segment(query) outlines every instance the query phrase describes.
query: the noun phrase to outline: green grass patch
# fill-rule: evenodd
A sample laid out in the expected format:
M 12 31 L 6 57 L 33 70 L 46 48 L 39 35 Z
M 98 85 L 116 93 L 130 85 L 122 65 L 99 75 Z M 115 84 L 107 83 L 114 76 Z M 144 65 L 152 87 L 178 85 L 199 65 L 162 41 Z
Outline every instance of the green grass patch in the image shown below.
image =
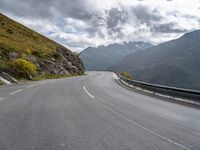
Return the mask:
M 38 62 L 42 62 L 44 60 L 50 60 L 55 62 L 59 62 L 64 58 L 62 58 L 58 49 L 62 48 L 66 51 L 70 50 L 48 38 L 20 24 L 0 13 L 0 69 L 10 74 L 17 79 L 22 80 L 34 80 L 53 79 L 71 77 L 70 75 L 39 74 L 39 71 L 37 67 Z M 75 76 L 77 75 L 72 75 Z
M 34 76 L 31 80 L 35 81 L 49 79 L 54 79 L 65 78 L 70 77 L 77 76 L 79 75 L 63 75 L 49 74 L 41 74 Z
M 4 84 L 0 79 L 0 85 L 4 85 Z
M 11 62 L 10 63 L 10 67 L 12 70 L 16 75 L 17 76 L 20 78 L 31 79 L 33 75 L 34 76 L 36 74 L 37 68 L 34 64 L 22 58 L 19 58 Z
M 122 72 L 119 74 L 125 78 L 129 79 L 130 80 L 134 79 L 133 78 L 131 74 L 127 72 Z
M 3 51 L 16 51 L 19 53 L 27 53 L 34 56 L 42 58 L 47 58 L 52 56 L 58 58 L 60 56 L 56 56 L 55 51 L 56 53 L 56 48 L 60 47 L 64 47 L 59 44 L 48 38 L 20 24 L 9 18 L 0 13 L 0 54 L 2 50 Z

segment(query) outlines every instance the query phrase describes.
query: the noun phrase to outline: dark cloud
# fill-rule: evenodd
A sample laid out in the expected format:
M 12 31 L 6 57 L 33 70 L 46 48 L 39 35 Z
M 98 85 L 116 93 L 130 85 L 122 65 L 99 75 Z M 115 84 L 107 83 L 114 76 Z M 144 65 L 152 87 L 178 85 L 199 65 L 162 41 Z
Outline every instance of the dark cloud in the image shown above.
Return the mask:
M 2 1 L 1 2 L 0 9 L 1 9 L 7 12 L 17 16 L 31 18 L 31 17 L 38 18 L 52 17 L 53 15 L 52 9 L 53 4 L 53 0 L 47 1 L 40 1 L 40 2 L 36 0 L 37 1 L 32 0 L 28 1 L 24 0 L 14 0 L 16 1 L 10 0 L 4 0 Z
M 135 5 L 127 5 L 126 2 L 121 1 L 118 6 L 113 3 L 112 7 L 99 6 L 99 0 L 94 8 L 89 4 L 90 0 L 0 0 L 0 11 L 13 18 L 13 19 L 17 18 L 18 20 L 41 33 L 48 36 L 55 35 L 54 39 L 71 47 L 84 47 L 90 45 L 94 45 L 96 39 L 96 43 L 101 43 L 128 40 L 145 40 L 153 37 L 155 33 L 159 33 L 155 37 L 164 33 L 175 33 L 179 35 L 187 31 L 186 28 L 190 29 L 193 24 L 191 22 L 187 27 L 187 21 L 180 25 L 178 23 L 178 18 L 195 21 L 200 24 L 200 20 L 197 15 L 192 13 L 186 14 L 180 10 L 173 9 L 169 11 L 164 9 L 164 6 L 155 7 L 144 0 L 139 0 L 135 1 Z M 176 0 L 162 0 L 171 2 L 174 4 Z M 145 33 L 148 33 L 149 37 L 145 37 Z M 112 0 L 107 2 L 112 5 Z M 168 18 L 168 16 L 174 17 L 174 19 Z M 102 0 L 103 4 L 106 0 Z M 116 0 L 117 4 L 118 0 Z
M 150 10 L 150 9 L 144 6 L 140 5 L 137 6 L 132 9 L 132 10 L 134 14 L 135 14 L 137 18 L 140 23 L 146 23 L 147 25 L 151 24 L 151 23 L 156 21 L 157 22 L 161 20 L 162 18 L 162 17 L 159 12 L 158 10 L 154 9 L 155 10 Z
M 86 0 L 39 0 L 5 0 L 1 1 L 0 9 L 4 10 L 5 11 L 10 11 L 8 12 L 18 16 L 30 17 L 39 18 L 44 18 L 49 19 L 47 18 L 57 17 L 58 14 L 63 17 L 69 17 L 81 19 L 87 19 L 91 17 L 89 13 L 87 13 L 85 3 L 86 5 Z
M 127 23 L 127 22 L 129 18 L 127 12 L 121 8 L 114 8 L 110 9 L 107 13 L 106 22 L 106 26 L 108 30 L 109 35 L 111 35 L 115 38 L 120 38 L 124 37 L 124 35 L 121 30 L 122 30 L 122 26 L 126 23 Z
M 183 33 L 188 31 L 184 29 L 180 29 L 175 26 L 175 23 L 166 23 L 164 24 L 157 24 L 152 26 L 151 29 L 152 32 L 165 33 Z
M 107 26 L 109 29 L 113 29 L 113 28 L 117 27 L 118 24 L 122 24 L 126 23 L 126 22 L 128 19 L 127 13 L 123 10 L 121 10 L 118 8 L 113 8 L 110 10 L 109 11 L 107 19 Z

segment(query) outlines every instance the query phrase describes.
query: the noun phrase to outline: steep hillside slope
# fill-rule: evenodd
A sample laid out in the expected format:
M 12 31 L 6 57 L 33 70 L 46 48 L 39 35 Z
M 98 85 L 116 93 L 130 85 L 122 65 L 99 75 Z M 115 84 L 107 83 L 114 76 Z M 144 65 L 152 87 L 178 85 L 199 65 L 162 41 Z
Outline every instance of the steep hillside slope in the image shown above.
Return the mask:
M 199 70 L 200 62 L 200 30 L 198 30 L 188 33 L 178 39 L 163 43 L 157 46 L 149 48 L 145 51 L 136 52 L 128 56 L 122 60 L 119 64 L 118 64 L 111 68 L 116 71 L 127 71 L 131 73 L 136 80 L 140 80 L 152 83 L 160 84 L 179 87 L 186 88 L 196 89 L 200 90 L 200 68 Z
M 130 42 L 128 43 L 118 44 L 114 44 L 106 46 L 100 46 L 96 48 L 92 47 L 90 47 L 81 52 L 80 57 L 83 60 L 86 70 L 106 70 L 108 67 L 116 64 L 126 56 L 130 54 L 131 53 L 141 50 L 143 50 L 152 46 L 151 44 L 142 42 Z
M 4 71 L 18 77 L 29 78 L 36 74 L 84 74 L 84 69 L 83 64 L 79 57 L 72 52 L 68 49 L 49 39 L 14 21 L 10 19 L 2 14 L 0 14 L 0 72 Z

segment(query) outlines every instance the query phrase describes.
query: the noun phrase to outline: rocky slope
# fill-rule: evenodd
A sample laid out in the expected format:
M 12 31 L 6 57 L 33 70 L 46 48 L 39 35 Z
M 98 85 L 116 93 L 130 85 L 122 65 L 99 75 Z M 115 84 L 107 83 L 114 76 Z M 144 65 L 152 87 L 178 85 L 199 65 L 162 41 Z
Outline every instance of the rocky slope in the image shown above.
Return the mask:
M 185 88 L 195 89 L 200 90 L 200 68 L 199 70 L 200 62 L 200 29 L 192 32 L 187 33 L 178 39 L 163 43 L 157 46 L 152 47 L 144 51 L 140 51 L 132 54 L 123 59 L 121 62 L 111 68 L 115 71 L 128 71 L 133 75 L 134 79 L 148 82 L 153 83 L 166 85 Z
M 130 43 L 117 44 L 113 44 L 106 46 L 100 46 L 96 48 L 95 47 L 91 47 L 87 48 L 83 51 L 80 53 L 80 57 L 83 61 L 85 65 L 86 70 L 107 70 L 107 68 L 118 63 L 118 62 L 131 53 L 138 51 L 143 50 L 147 48 L 152 46 L 151 44 L 142 42 L 128 42 Z
M 59 75 L 66 74 L 66 75 L 83 74 L 84 72 L 84 67 L 82 62 L 80 58 L 75 54 L 68 49 L 57 43 L 49 39 L 14 21 L 0 13 L 0 72 L 3 71 L 18 77 L 29 78 L 36 74 L 61 74 Z

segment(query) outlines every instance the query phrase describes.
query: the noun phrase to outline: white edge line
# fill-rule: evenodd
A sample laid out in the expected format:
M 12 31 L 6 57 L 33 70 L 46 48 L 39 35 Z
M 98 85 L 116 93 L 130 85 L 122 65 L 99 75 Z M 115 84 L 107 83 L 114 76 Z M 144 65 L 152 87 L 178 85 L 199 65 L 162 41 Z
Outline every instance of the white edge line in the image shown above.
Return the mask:
M 41 85 L 47 83 L 45 82 L 39 82 L 41 83 L 37 83 L 37 85 Z
M 158 133 L 143 126 L 132 120 L 128 118 L 122 114 L 115 111 L 111 108 L 105 105 L 105 104 L 101 104 L 110 111 L 113 112 L 113 113 L 118 115 L 125 119 L 127 121 L 145 130 L 151 133 L 152 134 L 157 136 L 164 140 L 174 144 L 175 145 L 176 145 L 183 148 L 183 149 L 187 150 L 191 150 L 191 149 L 185 146 L 170 139 L 161 135 Z
M 23 90 L 24 89 L 21 89 L 17 90 L 9 94 L 11 95 L 15 94 Z
M 37 86 L 36 84 L 32 85 L 31 85 L 25 88 L 31 88 Z
M 83 87 L 84 91 L 93 99 L 96 98 L 88 92 L 85 87 L 84 85 Z
M 4 100 L 5 98 L 3 96 L 1 99 L 0 97 L 0 101 Z

